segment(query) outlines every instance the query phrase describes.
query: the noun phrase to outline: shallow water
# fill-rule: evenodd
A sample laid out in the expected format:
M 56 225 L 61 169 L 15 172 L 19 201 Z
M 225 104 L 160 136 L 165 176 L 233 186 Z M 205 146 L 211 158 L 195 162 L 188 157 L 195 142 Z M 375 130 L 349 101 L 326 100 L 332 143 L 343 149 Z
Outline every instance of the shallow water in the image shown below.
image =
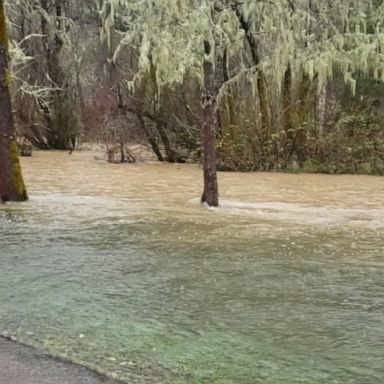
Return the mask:
M 190 383 L 291 384 L 302 383 L 379 384 L 384 378 L 384 177 L 267 174 L 219 174 L 222 203 L 219 209 L 200 208 L 201 172 L 195 165 L 169 165 L 159 164 L 113 165 L 95 160 L 92 152 L 67 153 L 38 153 L 32 158 L 22 160 L 30 197 L 28 203 L 0 205 L 0 331 L 6 331 L 31 344 L 43 346 L 49 351 L 134 383 Z

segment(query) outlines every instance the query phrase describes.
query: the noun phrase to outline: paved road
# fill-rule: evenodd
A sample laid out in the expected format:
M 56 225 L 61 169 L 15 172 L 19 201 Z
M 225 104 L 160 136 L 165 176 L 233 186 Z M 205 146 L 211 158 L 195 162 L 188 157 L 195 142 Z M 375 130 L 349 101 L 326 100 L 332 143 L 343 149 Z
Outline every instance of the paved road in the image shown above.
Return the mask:
M 43 352 L 5 339 L 0 336 L 0 384 L 118 384 L 118 382 L 106 378 L 86 368 L 69 363 L 50 357 Z

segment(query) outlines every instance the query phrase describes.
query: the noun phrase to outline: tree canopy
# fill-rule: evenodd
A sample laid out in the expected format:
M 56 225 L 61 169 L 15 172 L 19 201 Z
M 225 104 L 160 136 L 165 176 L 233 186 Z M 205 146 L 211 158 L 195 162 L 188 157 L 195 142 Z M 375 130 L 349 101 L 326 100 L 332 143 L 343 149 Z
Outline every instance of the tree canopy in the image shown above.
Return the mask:
M 215 64 L 217 57 L 223 57 L 224 50 L 229 54 L 228 59 L 235 57 L 238 61 L 232 68 L 234 81 L 239 77 L 244 75 L 253 78 L 261 70 L 275 80 L 277 86 L 281 85 L 288 64 L 296 77 L 306 73 L 311 80 L 316 80 L 320 88 L 332 75 L 335 69 L 341 71 L 354 90 L 356 84 L 352 77 L 359 74 L 370 74 L 379 79 L 384 79 L 384 62 L 383 53 L 384 35 L 383 31 L 384 5 L 382 1 L 351 0 L 347 1 L 299 0 L 252 0 L 236 1 L 224 0 L 220 1 L 198 0 L 153 1 L 107 0 L 99 7 L 103 22 L 103 38 L 110 39 L 112 28 L 118 27 L 123 36 L 113 55 L 114 60 L 118 60 L 119 53 L 127 45 L 136 47 L 139 57 L 135 80 L 144 72 L 149 72 L 152 64 L 156 69 L 156 79 L 159 86 L 176 82 L 182 82 L 186 75 L 194 75 L 201 80 L 204 57 L 203 41 L 208 41 L 213 48 L 209 57 Z M 260 52 L 258 65 L 249 65 L 247 58 L 246 35 L 252 38 L 259 47 Z

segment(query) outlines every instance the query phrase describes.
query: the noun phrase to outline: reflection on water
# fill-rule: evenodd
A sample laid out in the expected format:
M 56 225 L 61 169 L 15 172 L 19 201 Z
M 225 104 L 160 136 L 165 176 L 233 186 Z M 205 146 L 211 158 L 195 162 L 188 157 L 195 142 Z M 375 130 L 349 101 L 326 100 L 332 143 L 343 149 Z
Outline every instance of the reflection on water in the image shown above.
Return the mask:
M 192 165 L 112 165 L 94 160 L 92 153 L 38 153 L 34 158 L 22 160 L 31 198 L 30 202 L 0 206 L 0 329 L 16 334 L 23 340 L 134 383 L 210 383 L 271 384 L 322 383 L 379 384 L 384 376 L 384 282 L 384 179 L 376 177 L 263 174 L 220 174 L 222 204 L 220 208 L 208 210 L 200 207 L 197 197 L 201 189 L 201 171 Z

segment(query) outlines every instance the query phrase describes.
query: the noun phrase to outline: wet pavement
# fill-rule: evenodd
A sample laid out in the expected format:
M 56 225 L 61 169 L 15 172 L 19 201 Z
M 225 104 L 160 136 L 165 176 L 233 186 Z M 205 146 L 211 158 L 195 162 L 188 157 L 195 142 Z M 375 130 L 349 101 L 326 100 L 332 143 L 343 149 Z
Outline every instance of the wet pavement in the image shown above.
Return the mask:
M 104 377 L 86 368 L 54 358 L 41 351 L 0 337 L 0 384 L 102 384 L 118 384 L 118 382 Z

